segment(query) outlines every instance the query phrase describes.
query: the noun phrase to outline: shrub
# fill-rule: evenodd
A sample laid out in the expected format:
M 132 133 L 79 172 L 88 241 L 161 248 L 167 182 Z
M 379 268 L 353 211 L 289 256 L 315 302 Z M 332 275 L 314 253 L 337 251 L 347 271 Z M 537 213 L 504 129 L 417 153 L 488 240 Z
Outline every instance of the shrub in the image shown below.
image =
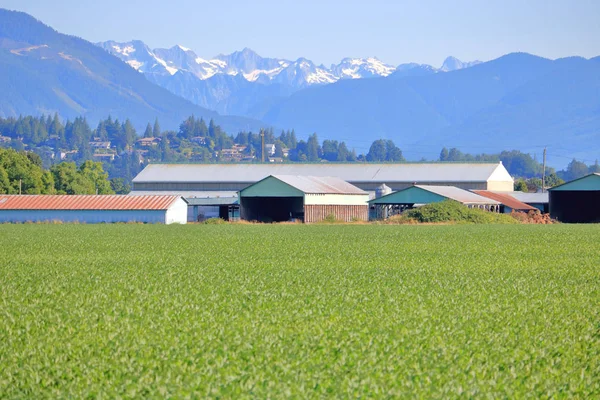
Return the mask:
M 202 223 L 210 225 L 216 225 L 227 224 L 227 221 L 224 220 L 220 218 L 209 218 Z
M 323 220 L 323 222 L 333 223 L 337 222 L 337 219 L 335 215 L 335 214 L 330 213 L 332 214 L 328 214 Z
M 449 200 L 441 202 L 433 203 L 417 208 L 406 211 L 403 215 L 404 218 L 413 220 L 423 223 L 443 223 L 447 222 L 485 224 L 495 223 L 514 224 L 519 222 L 517 220 L 508 215 L 495 213 L 479 209 L 472 209 L 455 201 Z

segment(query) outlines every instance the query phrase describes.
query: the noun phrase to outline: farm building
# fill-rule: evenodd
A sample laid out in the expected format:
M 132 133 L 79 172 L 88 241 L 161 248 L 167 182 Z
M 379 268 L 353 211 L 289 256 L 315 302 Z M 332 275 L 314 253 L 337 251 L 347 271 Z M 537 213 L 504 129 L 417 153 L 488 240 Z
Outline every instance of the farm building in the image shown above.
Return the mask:
M 499 201 L 484 197 L 470 191 L 455 187 L 447 186 L 416 185 L 369 201 L 371 216 L 372 219 L 384 219 L 402 212 L 416 206 L 448 200 L 453 200 L 461 203 L 470 208 L 481 208 L 493 212 L 499 212 L 501 204 Z
M 226 221 L 235 221 L 240 219 L 240 212 L 239 199 L 236 197 L 217 197 L 207 198 L 191 197 L 187 199 L 188 203 L 188 221 L 202 221 L 211 218 L 220 218 Z
M 451 186 L 467 189 L 502 191 L 513 191 L 514 180 L 501 163 L 490 164 L 478 163 L 404 163 L 400 164 L 330 163 L 313 164 L 269 163 L 267 164 L 150 164 L 133 179 L 133 194 L 151 194 L 157 192 L 179 194 L 187 198 L 194 197 L 235 197 L 239 191 L 271 175 L 320 176 L 336 177 L 370 193 L 373 198 L 376 188 L 384 184 L 396 191 L 418 184 L 422 185 Z
M 297 219 L 307 223 L 318 222 L 333 214 L 339 221 L 368 220 L 368 193 L 338 178 L 330 177 L 296 176 L 290 175 L 271 175 L 238 192 L 241 208 L 241 218 L 247 220 L 254 220 L 266 222 L 279 222 Z
M 549 213 L 549 193 L 547 192 L 526 193 L 526 192 L 515 191 L 513 192 L 497 192 L 495 193 L 507 194 L 519 201 L 528 205 L 534 207 L 539 210 L 543 213 Z
M 188 203 L 180 196 L 137 196 L 115 195 L 0 195 L 0 222 L 36 222 L 51 221 L 93 223 L 133 222 L 170 224 L 175 223 L 186 224 Z
M 551 217 L 565 223 L 600 223 L 600 173 L 594 173 L 584 177 L 571 181 L 559 186 L 549 189 L 550 211 Z
M 500 202 L 500 207 L 499 211 L 502 213 L 510 213 L 513 211 L 523 212 L 536 211 L 536 208 L 520 201 L 510 195 L 513 193 L 501 193 L 482 190 L 473 190 L 472 192 L 481 196 Z

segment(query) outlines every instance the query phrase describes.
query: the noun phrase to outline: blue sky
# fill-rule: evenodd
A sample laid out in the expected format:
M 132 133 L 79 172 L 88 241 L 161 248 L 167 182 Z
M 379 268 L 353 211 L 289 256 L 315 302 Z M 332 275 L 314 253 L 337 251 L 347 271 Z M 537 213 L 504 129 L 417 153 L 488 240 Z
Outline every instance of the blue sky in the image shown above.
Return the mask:
M 575 55 L 590 57 L 600 55 L 600 0 L 518 0 L 490 1 L 462 0 L 447 1 L 416 0 L 322 1 L 258 0 L 251 1 L 155 0 L 0 0 L 0 7 L 25 11 L 62 32 L 79 36 L 90 41 L 141 39 L 153 48 L 180 44 L 193 49 L 199 55 L 206 58 L 248 47 L 265 56 L 293 59 L 305 57 L 326 65 L 339 62 L 341 58 L 375 56 L 388 63 L 420 62 L 439 66 L 447 55 L 452 55 L 464 60 L 489 60 L 510 52 L 523 51 L 551 58 Z

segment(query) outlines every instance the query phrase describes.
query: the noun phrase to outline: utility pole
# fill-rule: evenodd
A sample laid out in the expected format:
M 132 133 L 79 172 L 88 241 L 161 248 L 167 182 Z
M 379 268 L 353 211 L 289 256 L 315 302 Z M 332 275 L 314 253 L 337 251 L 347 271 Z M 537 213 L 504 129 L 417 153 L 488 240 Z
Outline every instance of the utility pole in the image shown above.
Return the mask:
M 545 192 L 545 183 L 546 165 L 546 158 L 547 150 L 545 146 L 543 153 L 543 166 L 542 185 L 542 192 Z
M 261 129 L 260 133 L 261 139 L 261 162 L 264 163 L 265 161 L 264 153 L 265 151 L 265 143 L 264 134 L 264 130 Z
M 22 179 L 19 179 L 19 195 L 23 194 L 22 193 Z

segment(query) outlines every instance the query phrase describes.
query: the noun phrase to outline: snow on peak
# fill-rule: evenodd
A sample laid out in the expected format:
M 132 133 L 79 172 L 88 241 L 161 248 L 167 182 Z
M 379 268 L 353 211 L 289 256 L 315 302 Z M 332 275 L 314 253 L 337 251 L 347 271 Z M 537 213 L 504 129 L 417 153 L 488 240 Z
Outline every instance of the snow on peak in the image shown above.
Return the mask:
M 403 64 L 397 67 L 385 63 L 373 56 L 364 58 L 349 57 L 342 59 L 339 64 L 332 64 L 329 68 L 322 65 L 317 65 L 308 59 L 301 57 L 293 61 L 271 58 L 264 58 L 248 48 L 228 54 L 221 54 L 209 59 L 197 56 L 193 50 L 178 44 L 169 49 L 156 49 L 152 50 L 141 41 L 133 41 L 126 43 L 119 43 L 110 41 L 98 44 L 103 48 L 118 57 L 140 72 L 170 76 L 180 71 L 189 72 L 202 81 L 217 75 L 239 76 L 250 82 L 258 82 L 262 84 L 277 83 L 299 88 L 307 86 L 332 83 L 342 79 L 359 79 L 389 76 L 395 72 L 407 70 L 416 67 L 426 68 L 436 72 L 446 72 L 475 66 L 479 61 L 463 62 L 454 57 L 447 57 L 440 70 L 427 65 L 413 64 Z
M 357 79 L 373 77 L 385 77 L 390 75 L 395 71 L 395 67 L 384 63 L 374 57 L 370 57 L 368 58 L 346 58 L 341 61 L 340 64 L 331 66 L 331 71 L 341 79 Z

